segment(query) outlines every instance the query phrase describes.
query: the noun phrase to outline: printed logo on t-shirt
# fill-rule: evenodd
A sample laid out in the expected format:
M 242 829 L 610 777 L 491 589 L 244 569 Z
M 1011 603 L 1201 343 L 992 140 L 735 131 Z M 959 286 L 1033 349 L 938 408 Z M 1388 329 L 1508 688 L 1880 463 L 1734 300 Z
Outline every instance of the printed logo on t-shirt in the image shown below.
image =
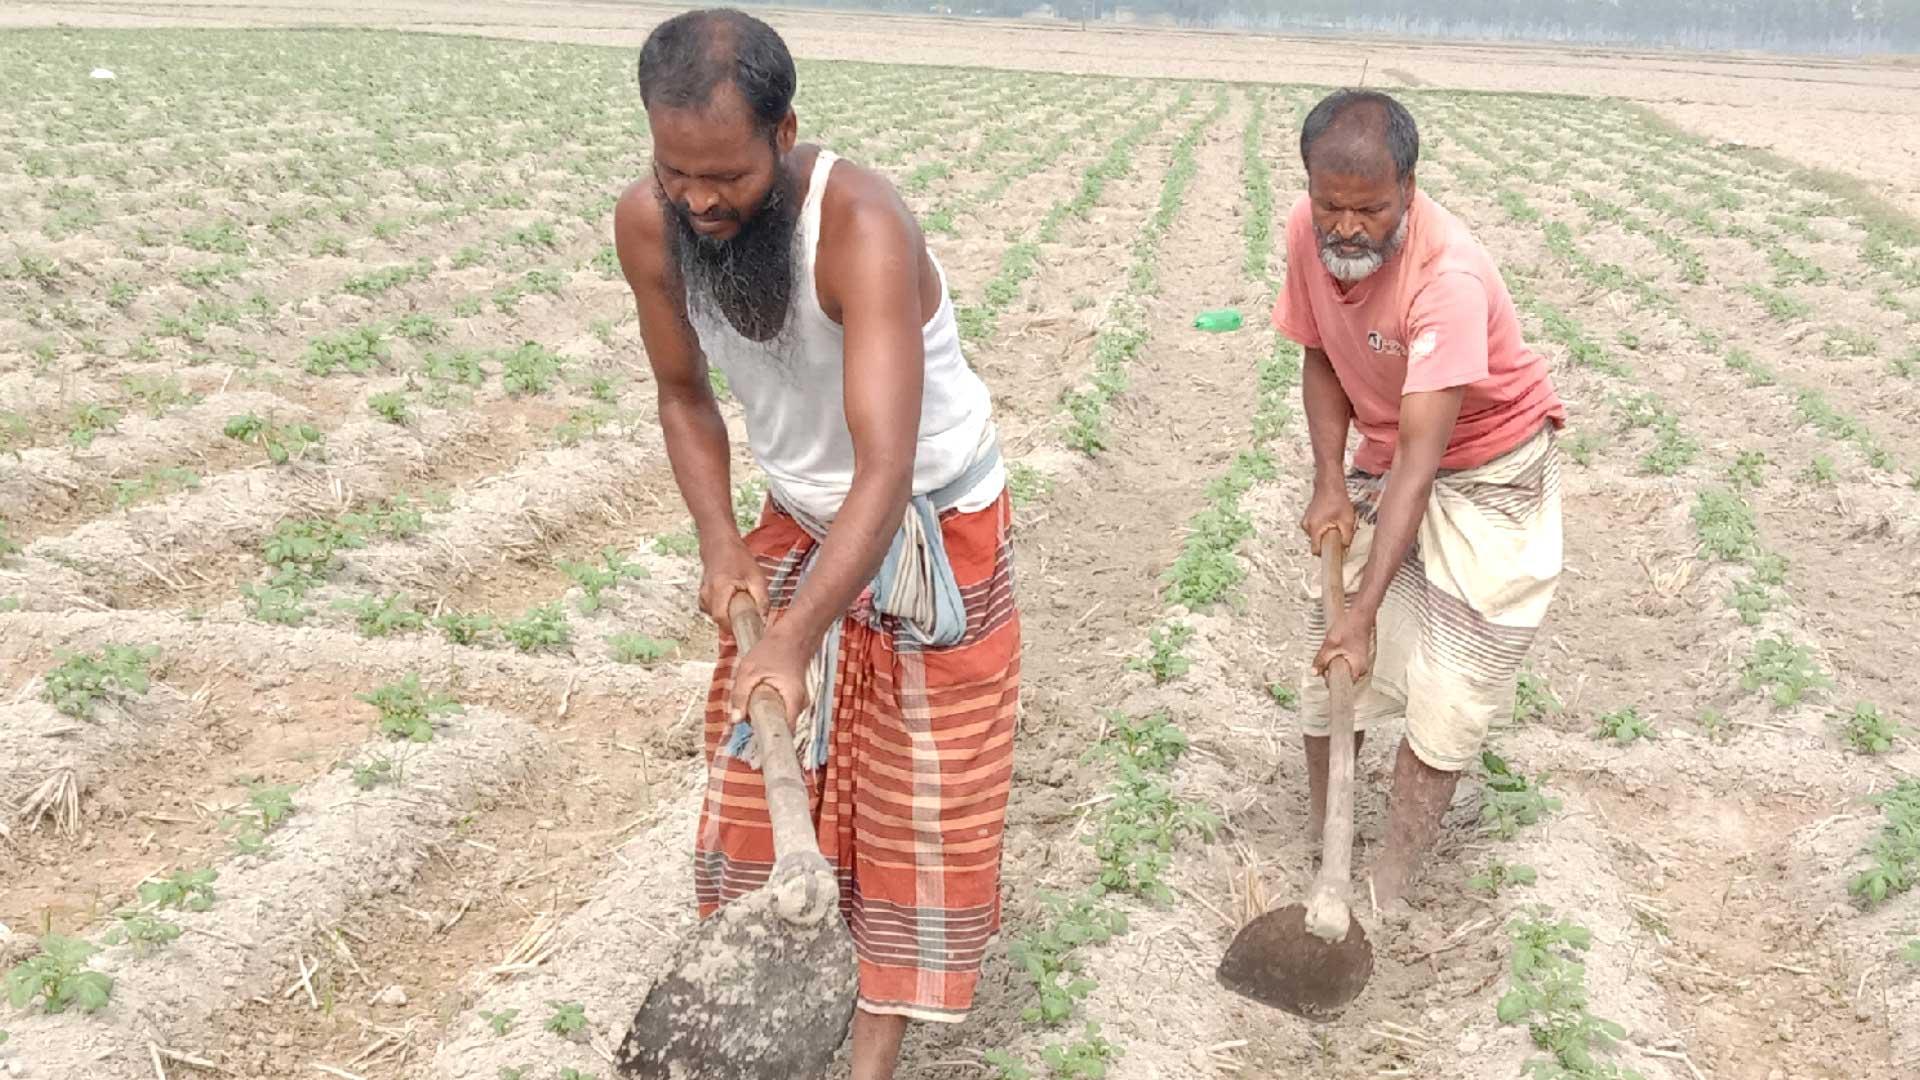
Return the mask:
M 1368 331 L 1367 342 L 1372 351 L 1379 353 L 1383 352 L 1405 357 L 1408 352 L 1407 348 L 1403 343 L 1384 337 L 1379 331 Z
M 1437 331 L 1429 329 L 1418 336 L 1414 341 L 1409 352 L 1409 361 L 1419 361 L 1431 355 L 1437 347 Z

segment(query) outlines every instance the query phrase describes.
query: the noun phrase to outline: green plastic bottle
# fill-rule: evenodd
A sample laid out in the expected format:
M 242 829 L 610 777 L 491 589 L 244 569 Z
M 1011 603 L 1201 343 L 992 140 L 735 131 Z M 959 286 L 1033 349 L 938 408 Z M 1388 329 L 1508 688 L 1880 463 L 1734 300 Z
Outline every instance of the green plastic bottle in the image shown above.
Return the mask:
M 1203 312 L 1197 316 L 1194 322 L 1195 327 L 1203 331 L 1219 333 L 1239 330 L 1243 324 L 1242 314 L 1235 308 L 1222 308 Z

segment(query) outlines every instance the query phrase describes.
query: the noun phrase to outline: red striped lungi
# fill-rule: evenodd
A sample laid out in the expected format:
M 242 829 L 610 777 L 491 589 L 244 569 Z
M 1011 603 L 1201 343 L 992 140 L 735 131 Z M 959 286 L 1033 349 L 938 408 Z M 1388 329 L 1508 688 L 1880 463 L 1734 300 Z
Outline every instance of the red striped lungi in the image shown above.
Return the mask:
M 949 648 L 922 647 L 896 617 L 876 615 L 865 592 L 845 618 L 835 680 L 834 716 L 825 766 L 807 773 L 821 850 L 838 871 L 842 906 L 860 957 L 860 1006 L 870 1012 L 949 1022 L 962 1020 L 971 1004 L 985 950 L 999 927 L 1002 836 L 1010 786 L 1020 664 L 1020 624 L 1013 594 L 1010 502 L 1004 493 L 994 505 L 973 513 L 946 512 L 940 516 L 943 542 L 964 600 L 968 624 L 962 641 Z M 763 885 L 775 860 L 760 771 L 720 751 L 735 726 L 727 711 L 737 650 L 724 632 L 706 710 L 705 741 L 710 775 L 696 843 L 695 887 L 700 917 Z M 771 500 L 747 543 L 769 576 L 772 621 L 789 605 L 816 541 Z

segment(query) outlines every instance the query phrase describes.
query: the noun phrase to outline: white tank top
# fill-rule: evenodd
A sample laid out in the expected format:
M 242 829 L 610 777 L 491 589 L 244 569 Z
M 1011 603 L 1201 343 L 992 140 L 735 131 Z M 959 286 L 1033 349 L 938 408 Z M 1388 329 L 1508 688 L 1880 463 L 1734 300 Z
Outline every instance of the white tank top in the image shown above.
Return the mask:
M 802 247 L 788 328 L 771 343 L 754 342 L 737 332 L 723 315 L 695 314 L 693 325 L 707 360 L 721 371 L 743 407 L 750 449 L 778 496 L 795 504 L 791 508 L 828 523 L 835 517 L 851 487 L 855 452 L 844 409 L 844 329 L 827 315 L 819 303 L 815 271 L 823 198 L 837 155 L 821 149 L 795 230 Z M 996 451 L 989 390 L 965 361 L 944 269 L 933 261 L 940 280 L 939 310 L 923 325 L 925 364 L 923 396 L 913 478 L 913 495 L 929 495 L 956 481 L 976 460 Z M 990 506 L 1005 486 L 1005 467 L 998 465 L 952 503 L 955 509 L 969 513 Z

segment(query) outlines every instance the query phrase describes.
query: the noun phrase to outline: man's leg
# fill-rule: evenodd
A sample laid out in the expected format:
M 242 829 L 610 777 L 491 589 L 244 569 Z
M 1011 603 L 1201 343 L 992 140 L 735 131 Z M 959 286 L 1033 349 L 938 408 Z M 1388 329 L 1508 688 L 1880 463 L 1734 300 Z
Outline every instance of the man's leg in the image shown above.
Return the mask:
M 1396 758 L 1384 847 L 1371 872 L 1373 899 L 1380 910 L 1388 910 L 1400 901 L 1440 831 L 1442 820 L 1451 803 L 1460 772 L 1436 769 L 1422 761 L 1405 739 L 1401 740 Z
M 1544 434 L 1483 466 L 1437 481 L 1417 538 L 1423 599 L 1414 624 L 1393 638 L 1408 643 L 1403 667 L 1408 734 L 1397 750 L 1385 845 L 1371 872 L 1375 900 L 1383 909 L 1401 902 L 1438 835 L 1461 773 L 1478 758 L 1494 718 L 1510 713 L 1519 667 L 1545 616 L 1562 567 L 1562 540 L 1557 461 L 1550 434 Z M 1381 648 L 1385 652 L 1389 635 L 1382 615 Z
M 908 1025 L 908 1017 L 873 1013 L 856 1008 L 852 1027 L 851 1080 L 890 1080 L 894 1077 L 903 1038 Z
M 957 583 L 968 596 L 980 595 L 985 612 L 971 612 L 963 640 L 942 648 L 901 648 L 901 634 L 848 624 L 849 653 L 861 662 L 843 665 L 832 753 L 845 764 L 848 783 L 827 795 L 825 813 L 844 829 L 855 855 L 851 919 L 860 951 L 860 1001 L 852 1031 L 852 1080 L 887 1080 L 895 1075 L 901 1042 L 909 1022 L 960 1022 L 971 1008 L 982 961 L 1000 925 L 1000 872 L 1005 812 L 1012 784 L 1014 733 L 1019 701 L 1020 621 L 1012 597 L 1011 503 L 1004 494 L 994 507 L 942 519 L 942 542 Z

